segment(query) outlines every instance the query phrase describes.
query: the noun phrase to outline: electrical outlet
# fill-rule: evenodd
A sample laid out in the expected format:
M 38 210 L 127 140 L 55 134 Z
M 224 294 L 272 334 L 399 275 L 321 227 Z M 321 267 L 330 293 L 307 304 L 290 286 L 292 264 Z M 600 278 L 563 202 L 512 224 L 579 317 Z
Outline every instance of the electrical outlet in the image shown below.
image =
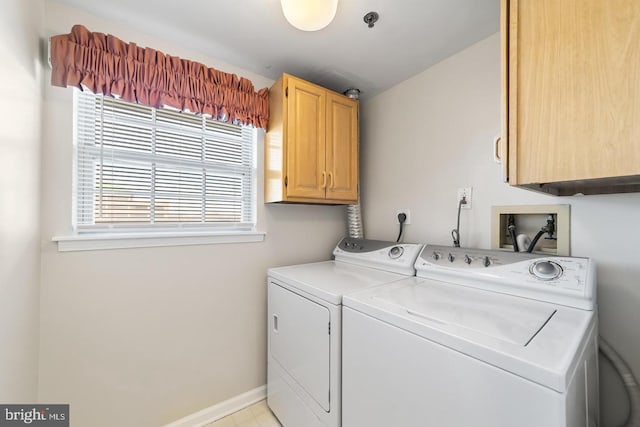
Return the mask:
M 472 187 L 467 187 L 463 188 L 458 188 L 457 195 L 457 202 L 459 203 L 462 198 L 464 197 L 466 201 L 467 202 L 460 207 L 463 209 L 471 209 L 472 207 Z
M 404 223 L 404 225 L 409 225 L 411 222 L 411 217 L 410 210 L 408 209 L 401 209 L 396 211 L 396 215 L 395 220 L 396 218 L 396 223 L 399 224 L 398 217 L 398 216 L 400 213 L 404 213 L 406 216 L 406 220 Z

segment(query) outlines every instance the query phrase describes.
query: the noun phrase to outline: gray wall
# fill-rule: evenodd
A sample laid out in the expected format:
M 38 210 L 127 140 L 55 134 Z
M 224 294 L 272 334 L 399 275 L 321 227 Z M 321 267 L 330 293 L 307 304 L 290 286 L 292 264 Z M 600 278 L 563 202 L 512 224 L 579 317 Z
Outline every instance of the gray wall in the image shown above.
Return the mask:
M 406 227 L 405 241 L 451 245 L 450 231 L 456 226 L 457 188 L 473 186 L 473 209 L 461 213 L 461 246 L 489 248 L 491 244 L 490 210 L 492 205 L 537 204 L 571 204 L 571 246 L 573 255 L 593 257 L 597 264 L 600 332 L 625 358 L 636 373 L 640 375 L 640 288 L 640 258 L 636 245 L 640 238 L 640 193 L 615 195 L 557 198 L 511 187 L 501 182 L 500 166 L 492 161 L 492 139 L 500 134 L 500 36 L 496 34 L 362 104 L 362 192 L 365 232 L 369 238 L 392 239 L 397 235 L 395 209 L 411 208 L 412 224 Z M 626 397 L 618 379 L 613 375 L 609 364 L 601 361 L 602 412 L 605 426 L 618 425 L 626 415 Z
M 41 88 L 41 74 L 39 37 L 43 31 L 43 10 L 41 1 L 3 0 L 0 18 L 0 90 L 3 99 L 0 105 L 0 115 L 2 122 L 0 129 L 0 402 L 35 402 L 37 395 L 38 353 L 39 279 L 39 223 Z

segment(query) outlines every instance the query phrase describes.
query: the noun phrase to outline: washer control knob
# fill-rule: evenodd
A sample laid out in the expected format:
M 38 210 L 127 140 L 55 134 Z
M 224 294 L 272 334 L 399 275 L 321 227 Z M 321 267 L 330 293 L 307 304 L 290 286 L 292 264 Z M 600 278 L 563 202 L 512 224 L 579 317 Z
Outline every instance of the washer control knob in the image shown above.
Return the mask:
M 485 256 L 483 260 L 483 263 L 485 267 L 489 267 L 491 265 L 491 261 L 489 257 L 487 256 Z
M 393 246 L 389 251 L 388 256 L 392 259 L 396 259 L 403 255 L 404 250 L 401 246 Z
M 467 264 L 471 264 L 472 260 L 472 258 L 465 254 L 464 261 Z
M 561 276 L 563 272 L 562 267 L 558 264 L 554 262 L 546 260 L 548 261 L 540 261 L 533 263 L 530 267 L 530 273 L 536 277 L 542 280 L 553 280 Z
M 438 252 L 434 251 L 432 255 L 432 258 L 436 261 L 437 261 L 441 258 L 441 254 Z
M 448 257 L 449 262 L 454 262 L 455 258 L 456 257 L 452 254 L 450 253 L 449 252 Z

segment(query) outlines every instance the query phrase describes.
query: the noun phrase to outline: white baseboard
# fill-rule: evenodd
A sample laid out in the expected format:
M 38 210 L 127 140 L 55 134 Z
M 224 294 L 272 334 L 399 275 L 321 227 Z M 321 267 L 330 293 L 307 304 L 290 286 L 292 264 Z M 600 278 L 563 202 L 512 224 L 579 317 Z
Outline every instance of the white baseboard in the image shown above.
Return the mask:
M 266 398 L 266 385 L 263 385 L 247 392 L 209 407 L 166 425 L 162 427 L 201 427 L 220 419 Z

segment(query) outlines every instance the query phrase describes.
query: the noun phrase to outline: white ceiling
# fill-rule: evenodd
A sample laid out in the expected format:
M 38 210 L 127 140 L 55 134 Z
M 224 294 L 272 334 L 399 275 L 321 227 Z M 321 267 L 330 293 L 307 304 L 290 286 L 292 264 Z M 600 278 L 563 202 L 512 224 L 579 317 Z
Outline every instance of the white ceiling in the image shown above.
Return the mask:
M 449 56 L 498 31 L 499 27 L 499 0 L 340 0 L 335 20 L 325 29 L 315 32 L 304 32 L 289 26 L 282 13 L 278 0 L 62 0 L 61 1 L 105 18 L 133 26 L 149 35 L 188 44 L 190 48 L 239 67 L 273 79 L 286 72 L 340 92 L 352 87 L 360 88 L 362 98 L 371 97 L 420 72 Z M 381 17 L 371 30 L 363 21 L 363 16 L 370 11 L 377 11 Z

